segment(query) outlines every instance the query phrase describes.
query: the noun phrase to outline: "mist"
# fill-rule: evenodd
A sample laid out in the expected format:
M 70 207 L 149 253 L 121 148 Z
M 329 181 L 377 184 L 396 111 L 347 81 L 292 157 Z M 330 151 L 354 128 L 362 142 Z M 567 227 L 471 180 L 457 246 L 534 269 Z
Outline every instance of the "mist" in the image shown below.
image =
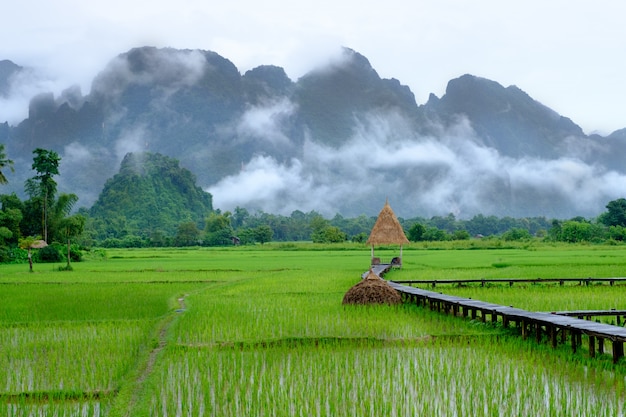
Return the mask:
M 268 155 L 256 155 L 244 164 L 240 172 L 224 178 L 206 189 L 213 195 L 214 207 L 231 211 L 237 206 L 259 211 L 288 215 L 295 210 L 309 211 L 314 210 L 326 216 L 333 216 L 338 213 L 345 216 L 371 215 L 377 212 L 387 198 L 398 215 L 405 217 L 424 217 L 453 214 L 458 218 L 470 218 L 477 214 L 520 217 L 527 216 L 541 216 L 567 218 L 579 215 L 593 217 L 601 213 L 608 202 L 626 194 L 626 176 L 571 156 L 565 156 L 555 159 L 524 158 L 517 159 L 503 156 L 494 149 L 481 144 L 467 120 L 463 119 L 450 128 L 439 127 L 437 137 L 418 136 L 411 132 L 400 116 L 392 113 L 370 115 L 359 122 L 350 140 L 337 149 L 325 146 L 310 138 L 306 140 L 302 156 L 282 163 Z M 280 138 L 281 132 L 265 133 Z

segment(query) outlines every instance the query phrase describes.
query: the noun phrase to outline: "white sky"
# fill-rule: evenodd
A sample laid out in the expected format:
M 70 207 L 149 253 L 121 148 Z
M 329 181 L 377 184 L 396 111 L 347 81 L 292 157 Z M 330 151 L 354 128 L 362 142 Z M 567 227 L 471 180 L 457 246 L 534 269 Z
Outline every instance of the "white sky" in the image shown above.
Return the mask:
M 91 80 L 115 56 L 133 47 L 149 46 L 212 50 L 232 61 L 242 73 L 258 65 L 267 64 L 282 66 L 294 81 L 314 66 L 321 63 L 341 46 L 350 47 L 368 58 L 381 77 L 396 78 L 411 88 L 419 105 L 425 103 L 431 92 L 441 97 L 449 80 L 467 73 L 491 79 L 505 86 L 515 84 L 534 98 L 577 123 L 588 133 L 596 131 L 606 134 L 626 126 L 623 102 L 626 97 L 626 0 L 529 0 L 521 1 L 491 0 L 307 0 L 105 0 L 19 0 L 2 4 L 0 32 L 0 59 L 9 59 L 20 65 L 44 68 L 58 81 L 56 92 L 73 84 L 80 84 L 84 93 L 89 92 Z

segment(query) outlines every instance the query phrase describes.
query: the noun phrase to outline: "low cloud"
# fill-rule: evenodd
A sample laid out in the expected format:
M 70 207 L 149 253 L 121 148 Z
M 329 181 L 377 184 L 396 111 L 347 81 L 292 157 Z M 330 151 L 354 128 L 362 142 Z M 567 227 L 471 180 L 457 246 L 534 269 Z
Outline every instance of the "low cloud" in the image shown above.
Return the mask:
M 607 202 L 626 194 L 626 175 L 589 164 L 570 155 L 550 160 L 534 158 L 516 159 L 500 155 L 496 150 L 480 144 L 469 124 L 462 120 L 450 129 L 442 129 L 440 138 L 416 136 L 398 127 L 397 115 L 371 117 L 356 130 L 353 138 L 338 149 L 325 146 L 310 140 L 306 141 L 302 156 L 281 164 L 271 157 L 258 155 L 252 158 L 239 173 L 227 177 L 207 189 L 213 194 L 215 207 L 230 211 L 238 206 L 287 215 L 297 209 L 305 211 L 315 210 L 329 216 L 339 213 L 348 216 L 376 213 L 387 197 L 399 216 L 407 217 L 455 214 L 458 218 L 469 218 L 475 214 L 523 216 L 543 216 L 565 218 L 581 215 L 592 217 L 603 211 Z
M 281 129 L 281 121 L 293 115 L 295 108 L 295 104 L 285 98 L 267 105 L 257 106 L 253 106 L 245 111 L 236 125 L 235 129 L 237 136 L 250 137 L 256 137 L 267 141 L 274 145 L 290 145 L 290 139 Z

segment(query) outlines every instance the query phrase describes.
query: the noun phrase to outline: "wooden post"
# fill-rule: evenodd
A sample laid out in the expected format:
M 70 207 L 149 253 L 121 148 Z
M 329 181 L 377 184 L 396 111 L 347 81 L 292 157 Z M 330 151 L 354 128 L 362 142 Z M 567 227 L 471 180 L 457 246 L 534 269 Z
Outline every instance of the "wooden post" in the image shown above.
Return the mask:
M 557 331 L 556 326 L 552 325 L 550 325 L 549 328 L 549 333 L 551 344 L 552 347 L 555 348 L 557 347 Z
M 604 339 L 600 337 L 598 339 L 598 352 L 599 354 L 603 354 L 604 352 Z
M 614 364 L 618 362 L 620 358 L 624 357 L 624 351 L 623 342 L 615 340 L 613 342 L 612 340 L 613 350 L 613 362 Z
M 540 323 L 535 323 L 535 334 L 536 342 L 539 343 L 541 342 L 541 335 L 542 337 L 541 327 Z
M 595 337 L 591 335 L 588 336 L 589 342 L 589 354 L 591 358 L 594 358 L 596 356 L 595 347 Z

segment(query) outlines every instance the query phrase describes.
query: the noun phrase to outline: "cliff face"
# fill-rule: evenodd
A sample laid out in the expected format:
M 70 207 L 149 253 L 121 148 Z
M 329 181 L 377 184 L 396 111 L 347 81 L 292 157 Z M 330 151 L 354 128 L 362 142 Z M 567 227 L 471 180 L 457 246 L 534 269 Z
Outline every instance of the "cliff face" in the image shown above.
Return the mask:
M 515 86 L 506 87 L 478 76 L 464 75 L 449 82 L 445 95 L 418 106 L 410 89 L 394 79 L 381 79 L 365 57 L 347 48 L 327 67 L 315 69 L 295 81 L 289 79 L 282 68 L 266 64 L 242 74 L 229 60 L 211 51 L 144 48 L 133 49 L 114 58 L 95 79 L 87 96 L 74 86 L 57 97 L 46 93 L 31 99 L 28 118 L 14 126 L 0 125 L 0 139 L 18 168 L 7 191 L 19 191 L 31 172 L 32 150 L 38 147 L 56 150 L 62 156 L 60 186 L 79 195 L 82 206 L 91 205 L 128 152 L 148 151 L 174 157 L 197 177 L 200 186 L 213 190 L 217 206 L 238 203 L 265 210 L 273 208 L 260 197 L 236 199 L 221 199 L 218 194 L 226 183 L 237 184 L 242 195 L 248 193 L 245 177 L 277 172 L 283 183 L 265 183 L 266 200 L 284 199 L 290 208 L 315 209 L 314 198 L 331 212 L 373 215 L 386 195 L 399 195 L 394 205 L 399 213 L 418 215 L 479 212 L 502 215 L 551 215 L 588 214 L 616 196 L 607 190 L 597 196 L 593 204 L 575 207 L 564 193 L 534 186 L 526 171 L 512 172 L 509 168 L 535 161 L 546 161 L 547 177 L 555 172 L 549 161 L 572 161 L 591 171 L 589 178 L 599 178 L 613 169 L 619 177 L 625 173 L 618 156 L 626 146 L 626 136 L 618 132 L 608 137 L 586 136 L 576 123 L 541 104 Z M 19 66 L 0 61 L 0 96 Z M 480 180 L 481 187 L 468 196 L 468 174 Z M 471 166 L 465 174 L 459 173 L 462 166 Z

